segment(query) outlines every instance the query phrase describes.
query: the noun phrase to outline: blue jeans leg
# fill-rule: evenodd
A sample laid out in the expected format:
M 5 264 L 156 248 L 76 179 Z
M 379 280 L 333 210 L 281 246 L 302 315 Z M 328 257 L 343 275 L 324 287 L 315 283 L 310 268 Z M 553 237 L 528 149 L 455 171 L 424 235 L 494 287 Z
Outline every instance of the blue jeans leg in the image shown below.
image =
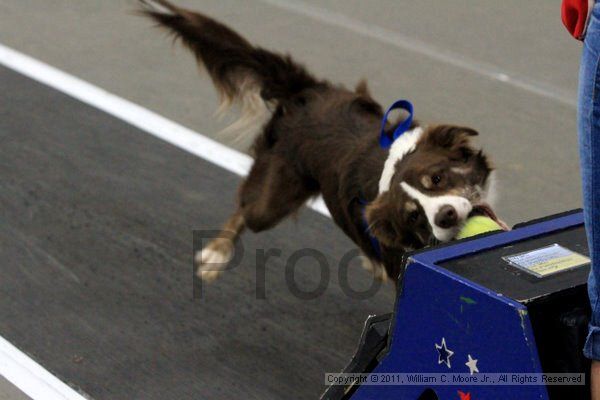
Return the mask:
M 588 335 L 584 349 L 585 356 L 595 360 L 600 360 L 600 1 L 593 7 L 590 23 L 588 27 L 582 54 L 579 81 L 578 118 L 578 127 L 580 156 L 583 191 L 583 203 L 586 229 L 592 262 L 592 266 L 588 282 L 588 290 L 592 312 Z

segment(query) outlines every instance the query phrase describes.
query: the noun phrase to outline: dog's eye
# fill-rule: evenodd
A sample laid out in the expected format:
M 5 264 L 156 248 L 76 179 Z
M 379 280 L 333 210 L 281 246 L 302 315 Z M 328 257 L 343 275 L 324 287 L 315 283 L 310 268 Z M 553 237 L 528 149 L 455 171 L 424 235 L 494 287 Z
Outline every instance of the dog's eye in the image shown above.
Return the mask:
M 468 163 L 472 155 L 472 153 L 469 149 L 463 148 L 462 150 L 461 148 L 462 162 L 464 163 Z
M 418 220 L 419 216 L 419 212 L 417 211 L 413 211 L 409 213 L 408 218 L 408 219 L 410 223 L 414 223 Z
M 436 174 L 431 177 L 431 180 L 432 184 L 436 186 L 439 185 L 442 180 L 442 178 L 441 176 Z

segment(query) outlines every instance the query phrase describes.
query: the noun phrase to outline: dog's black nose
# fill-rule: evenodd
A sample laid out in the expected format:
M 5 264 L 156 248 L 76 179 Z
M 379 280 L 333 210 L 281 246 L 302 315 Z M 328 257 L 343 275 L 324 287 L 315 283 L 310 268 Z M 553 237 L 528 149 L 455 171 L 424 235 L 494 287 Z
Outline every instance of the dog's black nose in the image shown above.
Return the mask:
M 449 205 L 445 205 L 440 208 L 435 217 L 434 221 L 436 225 L 442 228 L 449 228 L 457 225 L 458 221 L 458 215 L 456 210 L 453 206 Z

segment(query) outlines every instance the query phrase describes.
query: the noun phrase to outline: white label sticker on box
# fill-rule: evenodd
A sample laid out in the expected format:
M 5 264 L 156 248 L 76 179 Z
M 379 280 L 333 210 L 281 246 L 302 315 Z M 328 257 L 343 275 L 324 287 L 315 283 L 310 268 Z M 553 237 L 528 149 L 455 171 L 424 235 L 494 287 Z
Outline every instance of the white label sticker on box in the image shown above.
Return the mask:
M 520 253 L 503 257 L 502 258 L 510 264 L 531 274 L 538 277 L 545 277 L 552 274 L 583 266 L 590 263 L 589 258 L 557 244 L 555 244 L 535 250 Z

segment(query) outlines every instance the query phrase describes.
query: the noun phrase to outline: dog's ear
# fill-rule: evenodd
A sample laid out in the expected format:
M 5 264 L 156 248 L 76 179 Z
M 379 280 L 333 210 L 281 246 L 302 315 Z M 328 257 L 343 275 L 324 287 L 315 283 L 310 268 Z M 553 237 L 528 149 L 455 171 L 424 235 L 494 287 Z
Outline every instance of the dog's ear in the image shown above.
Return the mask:
M 362 79 L 355 88 L 355 92 L 357 96 L 352 100 L 350 107 L 352 114 L 367 114 L 375 117 L 379 119 L 383 116 L 383 111 L 381 107 L 371 96 L 369 89 L 368 89 L 366 80 Z
M 451 125 L 440 125 L 431 128 L 427 134 L 426 139 L 429 143 L 437 147 L 441 147 L 451 149 L 467 146 L 471 137 L 479 135 L 477 131 L 471 128 Z
M 363 78 L 357 84 L 355 88 L 355 93 L 366 96 L 371 97 L 371 95 L 370 91 L 368 87 L 367 80 Z
M 375 200 L 366 207 L 366 216 L 369 232 L 379 240 L 379 242 L 386 246 L 391 247 L 393 243 L 397 240 L 397 233 L 392 223 L 393 219 L 393 205 L 391 201 L 391 197 L 390 192 L 385 192 L 377 197 Z

